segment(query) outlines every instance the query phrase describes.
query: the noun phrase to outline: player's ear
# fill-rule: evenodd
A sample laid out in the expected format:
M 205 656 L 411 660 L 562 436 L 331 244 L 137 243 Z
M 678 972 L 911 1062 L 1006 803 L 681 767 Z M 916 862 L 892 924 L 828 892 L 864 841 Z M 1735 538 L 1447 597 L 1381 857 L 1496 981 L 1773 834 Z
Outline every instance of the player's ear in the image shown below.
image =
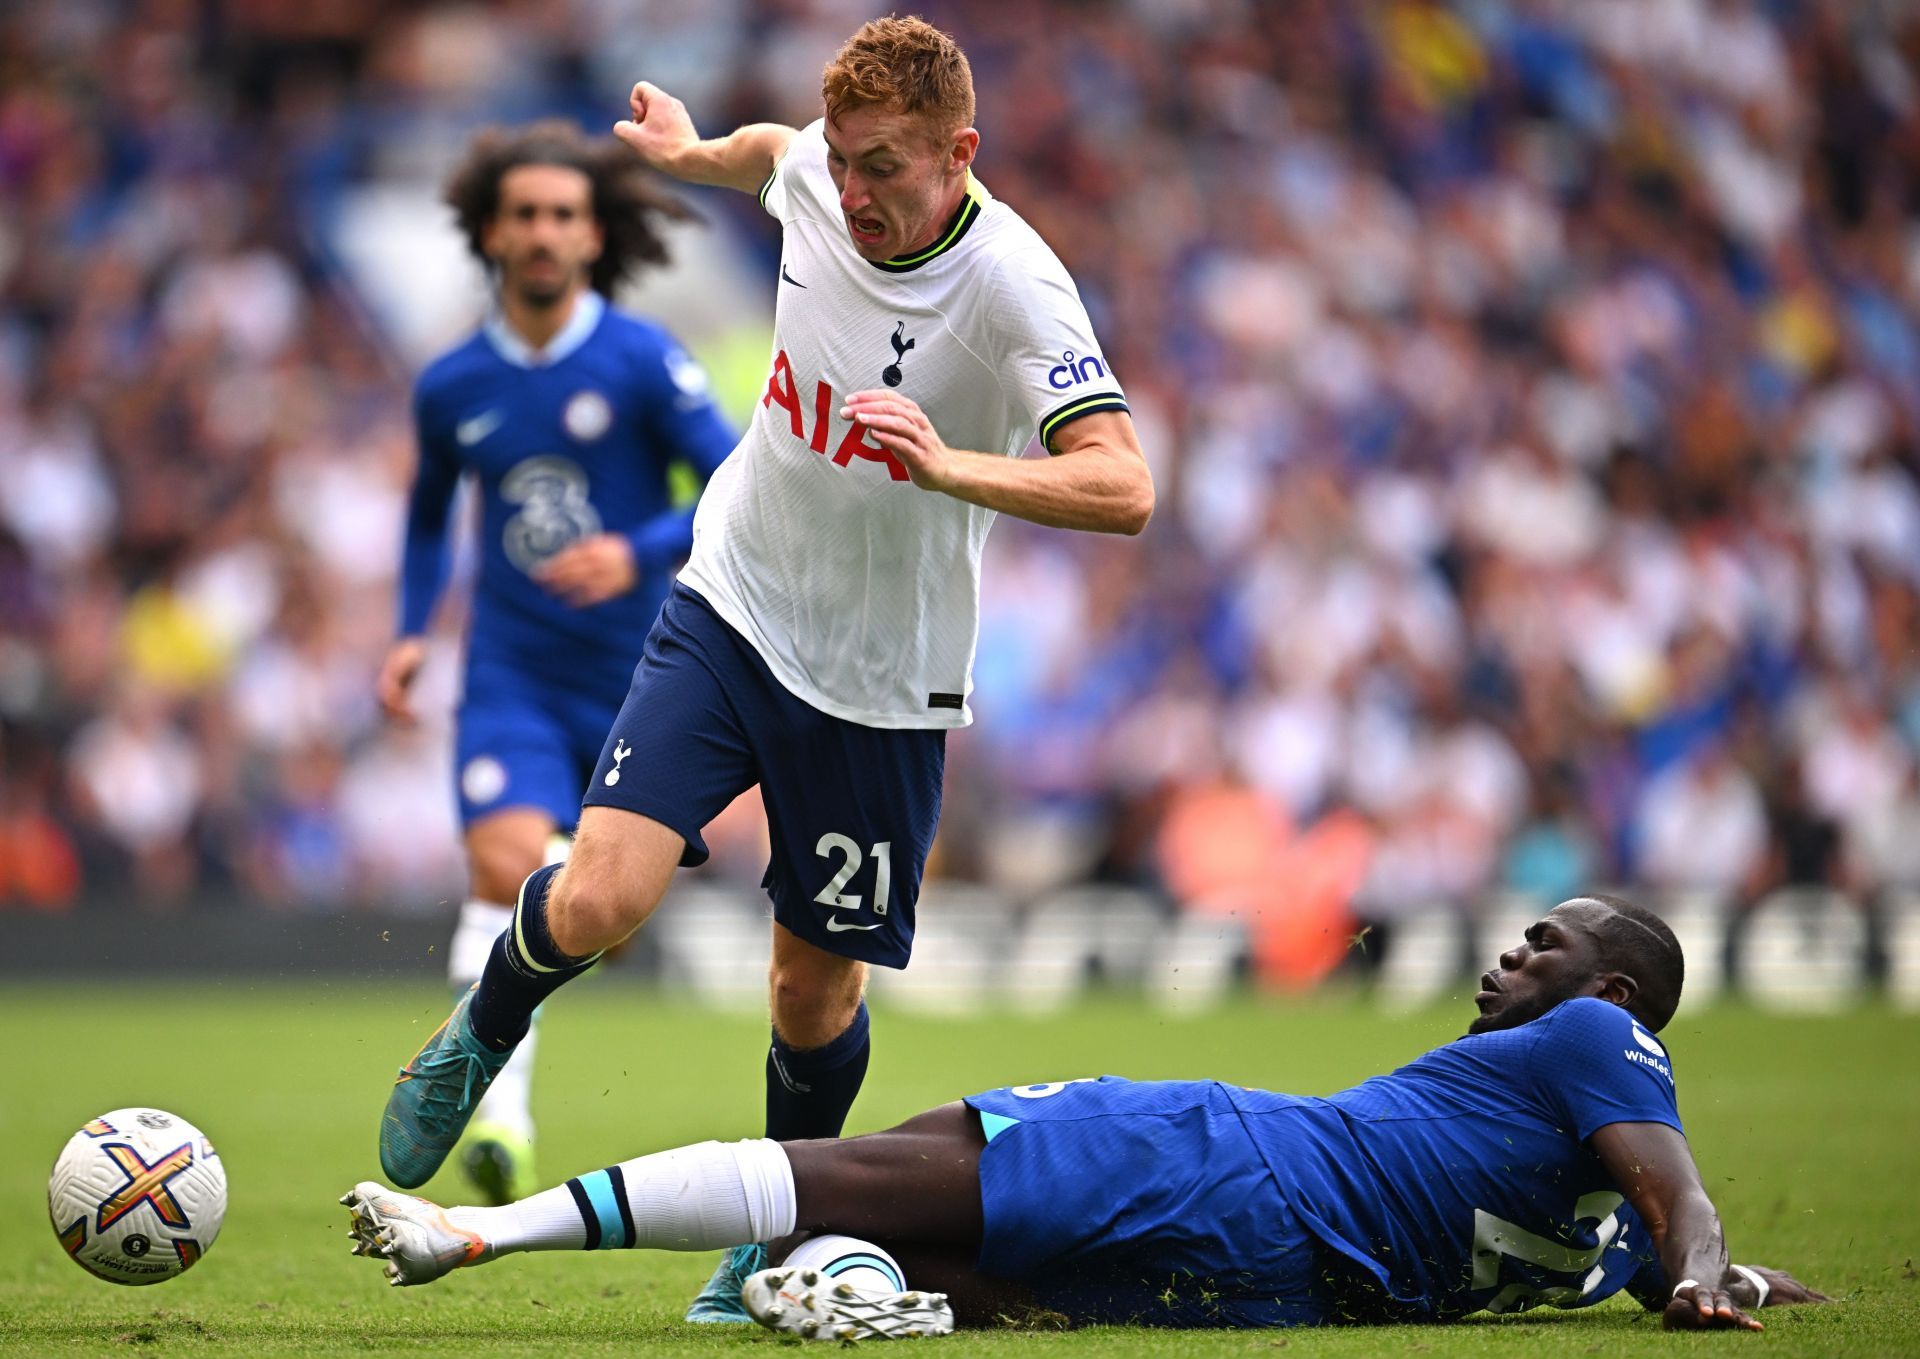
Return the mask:
M 979 134 L 976 129 L 969 127 L 960 130 L 949 139 L 946 161 L 948 172 L 961 173 L 968 169 L 976 156 L 979 143 Z
M 1617 973 L 1602 973 L 1597 980 L 1600 988 L 1594 993 L 1596 997 L 1623 1008 L 1629 1008 L 1638 993 L 1638 984 L 1630 975 Z

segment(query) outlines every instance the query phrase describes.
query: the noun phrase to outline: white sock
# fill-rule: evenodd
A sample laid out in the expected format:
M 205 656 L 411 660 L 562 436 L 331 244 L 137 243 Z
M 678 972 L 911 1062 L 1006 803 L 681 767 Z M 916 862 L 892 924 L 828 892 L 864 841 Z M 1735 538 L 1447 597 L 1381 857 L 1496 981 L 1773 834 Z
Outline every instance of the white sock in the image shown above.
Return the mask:
M 475 898 L 465 902 L 461 908 L 448 951 L 448 979 L 456 993 L 463 993 L 481 977 L 496 940 L 512 923 L 513 905 L 495 903 Z
M 625 1247 L 703 1251 L 777 1238 L 794 1230 L 796 1209 L 792 1170 L 783 1148 L 767 1138 L 731 1143 L 707 1142 L 645 1156 L 571 1180 L 561 1186 L 501 1208 L 458 1207 L 448 1211 L 454 1225 L 478 1232 L 500 1255 L 519 1251 Z
M 839 1282 L 849 1283 L 866 1292 L 906 1292 L 904 1273 L 897 1261 L 886 1251 L 873 1243 L 845 1235 L 829 1234 L 810 1238 L 790 1252 L 780 1264 L 784 1267 L 811 1268 Z
M 499 935 L 511 926 L 514 907 L 473 898 L 463 904 L 449 950 L 449 980 L 457 999 L 479 979 Z M 533 1136 L 531 1085 L 538 1024 L 537 1010 L 530 1029 L 480 1102 L 474 1114 L 474 1123 L 496 1122 L 529 1139 Z
M 521 1251 L 583 1249 L 587 1241 L 583 1218 L 565 1184 L 501 1207 L 458 1206 L 447 1210 L 448 1219 L 457 1227 L 477 1232 L 492 1248 L 495 1255 Z
M 531 1140 L 534 1132 L 531 1110 L 531 1084 L 538 1029 L 537 1010 L 528 1031 L 476 1107 L 473 1123 L 493 1122 L 501 1124 Z

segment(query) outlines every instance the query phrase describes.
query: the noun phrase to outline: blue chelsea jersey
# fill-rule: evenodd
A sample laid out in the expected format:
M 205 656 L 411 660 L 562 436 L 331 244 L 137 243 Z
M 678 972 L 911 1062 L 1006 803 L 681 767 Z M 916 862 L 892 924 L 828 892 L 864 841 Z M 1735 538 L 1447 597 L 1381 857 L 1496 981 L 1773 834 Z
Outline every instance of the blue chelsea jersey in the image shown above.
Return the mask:
M 1480 1310 L 1515 1311 L 1545 1302 L 1564 1307 L 1589 1305 L 1629 1286 L 1636 1296 L 1656 1296 L 1663 1287 L 1657 1256 L 1647 1232 L 1586 1142 L 1597 1129 L 1615 1122 L 1654 1122 L 1680 1129 L 1671 1061 L 1662 1044 L 1624 1009 L 1596 999 L 1581 997 L 1517 1028 L 1460 1038 L 1397 1070 L 1322 1100 L 1234 1088 L 1231 1095 L 1279 1186 L 1319 1240 L 1350 1263 L 1358 1297 L 1387 1300 L 1387 1312 L 1442 1319 Z
M 401 635 L 422 633 L 446 579 L 449 512 L 461 474 L 473 474 L 482 500 L 479 567 L 468 648 L 470 660 L 493 660 L 569 687 L 621 693 L 678 565 L 691 547 L 692 508 L 671 505 L 669 466 L 684 460 L 704 482 L 732 450 L 736 437 L 708 397 L 706 376 L 662 328 L 616 311 L 587 291 L 559 335 L 536 355 L 496 316 L 474 337 L 431 364 L 417 382 L 414 405 L 420 463 L 409 505 L 398 624 Z M 577 609 L 543 588 L 530 574 L 541 562 L 574 543 L 603 531 L 627 536 L 633 547 L 639 581 L 632 592 L 595 606 Z

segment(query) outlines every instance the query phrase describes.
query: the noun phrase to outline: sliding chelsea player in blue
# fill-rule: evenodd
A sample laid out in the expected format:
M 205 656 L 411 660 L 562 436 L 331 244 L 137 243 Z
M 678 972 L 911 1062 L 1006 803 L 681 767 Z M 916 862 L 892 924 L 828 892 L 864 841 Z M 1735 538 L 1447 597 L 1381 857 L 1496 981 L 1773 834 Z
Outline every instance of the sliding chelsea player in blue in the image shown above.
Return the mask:
M 971 1096 L 884 1132 L 838 1141 L 706 1143 L 627 1160 L 506 1208 L 445 1208 L 364 1182 L 347 1195 L 356 1253 L 381 1259 L 391 1283 L 413 1285 L 517 1251 L 638 1247 L 684 1251 L 765 1239 L 778 1266 L 748 1276 L 742 1303 L 761 1325 L 815 1340 L 927 1335 L 1041 1312 L 1073 1322 L 1228 1328 L 1452 1320 L 1475 1312 L 1588 1307 L 1623 1291 L 1675 1329 L 1760 1329 L 1759 1308 L 1827 1299 L 1782 1271 L 1730 1262 L 1722 1228 L 1680 1125 L 1673 1058 L 1660 1034 L 1680 1000 L 1684 963 L 1676 938 L 1656 915 L 1625 901 L 1596 895 L 1561 903 L 1485 973 L 1467 1036 L 1326 1098 L 1282 1095 L 1215 1081 L 1134 1082 L 1108 1077 L 1018 1085 Z

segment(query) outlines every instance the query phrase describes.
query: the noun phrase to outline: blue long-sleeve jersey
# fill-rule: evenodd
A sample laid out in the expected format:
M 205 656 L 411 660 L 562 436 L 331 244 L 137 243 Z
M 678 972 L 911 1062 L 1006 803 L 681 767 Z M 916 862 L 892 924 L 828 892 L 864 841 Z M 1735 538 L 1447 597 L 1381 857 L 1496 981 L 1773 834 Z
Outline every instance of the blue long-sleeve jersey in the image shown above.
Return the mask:
M 468 648 L 470 663 L 493 660 L 569 689 L 621 693 L 670 584 L 670 573 L 690 550 L 692 510 L 671 505 L 669 467 L 683 460 L 705 481 L 734 447 L 735 435 L 709 398 L 705 374 L 661 327 L 614 310 L 592 292 L 581 295 L 569 323 L 536 355 L 497 318 L 424 370 L 413 399 L 420 461 L 410 500 L 402 568 L 398 630 L 401 636 L 422 633 L 447 579 L 449 514 L 460 477 L 471 472 L 481 493 L 480 561 Z M 632 541 L 639 578 L 633 591 L 596 606 L 576 609 L 542 587 L 530 573 L 539 563 L 577 541 L 601 532 L 620 533 Z
M 1321 1100 L 1230 1088 L 1229 1096 L 1291 1203 L 1323 1244 L 1342 1254 L 1377 1293 L 1415 1315 L 1444 1318 L 1479 1310 L 1518 1311 L 1544 1301 L 1563 1307 L 1586 1306 L 1626 1287 L 1637 1297 L 1658 1296 L 1664 1277 L 1646 1229 L 1587 1144 L 1594 1131 L 1613 1122 L 1655 1122 L 1680 1130 L 1671 1061 L 1664 1047 L 1625 1010 L 1597 999 L 1580 997 L 1514 1029 L 1460 1038 L 1395 1071 Z

